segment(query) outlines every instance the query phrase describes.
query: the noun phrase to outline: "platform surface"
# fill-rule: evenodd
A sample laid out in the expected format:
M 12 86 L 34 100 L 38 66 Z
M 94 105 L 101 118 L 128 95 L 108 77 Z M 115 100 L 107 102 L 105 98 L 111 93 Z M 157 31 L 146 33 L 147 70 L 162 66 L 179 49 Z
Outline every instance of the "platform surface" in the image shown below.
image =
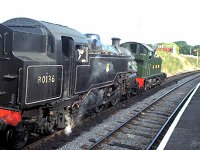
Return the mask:
M 200 87 L 199 87 L 196 92 L 193 96 L 189 104 L 183 113 L 180 119 L 171 136 L 165 148 L 163 149 L 168 150 L 200 150 Z

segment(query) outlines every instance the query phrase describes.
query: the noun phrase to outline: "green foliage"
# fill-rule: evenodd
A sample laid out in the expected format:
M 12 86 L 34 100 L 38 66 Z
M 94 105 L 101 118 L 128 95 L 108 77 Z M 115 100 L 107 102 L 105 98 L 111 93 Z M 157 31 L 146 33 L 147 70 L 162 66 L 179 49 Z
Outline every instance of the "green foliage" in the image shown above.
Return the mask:
M 196 68 L 197 66 L 199 70 L 200 67 L 200 59 L 198 57 L 198 64 L 197 62 L 197 58 L 188 58 L 189 63 L 195 66 Z
M 192 50 L 199 49 L 200 49 L 200 45 L 195 45 Z
M 185 41 L 184 41 L 175 41 L 177 42 L 173 42 L 180 48 L 181 48 L 188 45 L 187 44 Z
M 188 44 L 184 41 L 178 41 L 173 43 L 176 43 L 179 48 L 179 52 L 182 54 L 189 55 L 196 55 L 194 51 L 193 52 L 194 47 L 190 45 L 186 45 Z
M 190 71 L 198 69 L 197 66 L 197 60 L 196 58 L 188 57 L 184 57 L 184 55 L 177 54 L 173 55 L 174 54 L 163 51 L 157 51 L 156 54 L 161 57 L 163 61 L 162 62 L 162 72 L 164 72 L 168 74 L 169 75 L 173 75 L 181 72 Z M 200 65 L 200 58 L 198 62 L 198 68 Z
M 179 50 L 180 55 L 181 54 L 190 55 L 197 56 L 197 52 L 193 51 L 197 49 L 198 49 L 200 50 L 200 45 L 196 45 L 194 46 L 188 45 L 186 41 L 175 41 L 177 42 L 173 42 L 178 46 Z M 157 43 L 157 45 L 164 45 L 164 47 L 172 47 L 173 45 L 173 43 Z M 200 51 L 199 53 L 200 56 Z
M 190 52 L 192 55 L 192 46 L 189 45 L 185 45 L 187 46 L 184 46 L 180 49 L 180 53 L 183 54 L 190 55 Z
M 158 56 L 160 56 L 161 57 L 163 61 L 162 62 L 162 72 L 165 72 L 169 74 L 174 74 L 178 71 L 182 69 L 183 69 L 183 65 L 179 59 L 178 58 L 174 58 L 171 53 L 170 53 L 163 51 L 159 51 L 157 52 Z

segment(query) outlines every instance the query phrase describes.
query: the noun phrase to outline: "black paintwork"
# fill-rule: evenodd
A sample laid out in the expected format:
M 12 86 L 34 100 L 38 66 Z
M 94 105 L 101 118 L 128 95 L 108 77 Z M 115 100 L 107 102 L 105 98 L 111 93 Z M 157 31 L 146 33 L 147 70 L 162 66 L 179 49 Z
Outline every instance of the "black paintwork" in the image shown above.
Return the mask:
M 32 66 L 28 67 L 27 72 L 26 88 L 26 92 L 25 103 L 28 104 L 51 100 L 56 99 L 61 97 L 62 93 L 62 89 L 63 69 L 61 65 L 50 65 L 46 66 L 40 65 L 42 66 L 35 65 L 37 66 Z
M 77 45 L 88 46 L 88 42 L 85 36 L 79 32 L 68 27 L 34 20 L 26 18 L 17 18 L 6 21 L 0 26 L 0 33 L 2 37 L 0 40 L 3 41 L 3 36 L 6 32 L 6 44 L 0 44 L 0 69 L 1 67 L 0 76 L 0 107 L 26 109 L 30 107 L 38 106 L 57 101 L 66 100 L 70 103 L 75 95 L 86 92 L 94 88 L 106 86 L 112 84 L 115 79 L 117 74 L 127 71 L 128 65 L 129 57 L 125 56 L 112 55 L 92 54 L 88 54 L 88 62 L 77 62 Z
M 12 53 L 12 41 L 13 33 L 11 29 L 3 25 L 0 25 L 0 68 L 0 106 L 3 107 L 8 107 L 8 105 L 13 105 L 14 107 L 17 101 L 18 83 L 19 71 L 20 61 L 16 59 Z
M 128 57 L 114 56 L 93 56 L 95 55 L 91 56 L 90 57 L 89 61 L 90 60 L 88 65 L 78 65 L 76 68 L 76 80 L 75 93 L 80 93 L 80 92 L 89 90 L 90 88 L 94 88 L 100 86 L 104 86 L 113 83 L 114 79 L 115 79 L 117 74 L 123 73 L 127 71 L 128 65 L 127 60 L 128 62 Z M 120 61 L 120 66 L 119 64 Z M 107 71 L 105 70 L 108 69 Z

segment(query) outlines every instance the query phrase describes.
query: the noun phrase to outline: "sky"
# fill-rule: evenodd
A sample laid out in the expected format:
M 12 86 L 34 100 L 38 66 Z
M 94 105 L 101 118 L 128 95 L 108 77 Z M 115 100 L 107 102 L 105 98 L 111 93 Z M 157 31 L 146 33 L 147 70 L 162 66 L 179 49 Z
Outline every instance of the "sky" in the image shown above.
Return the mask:
M 117 37 L 121 38 L 121 43 L 128 41 L 134 41 L 149 44 L 153 44 L 161 42 L 185 41 L 191 45 L 200 45 L 200 32 L 199 9 L 199 4 L 198 0 L 30 0 L 2 0 L 0 10 L 0 23 L 12 18 L 21 17 L 26 17 L 38 20 L 64 25 L 77 30 L 83 33 L 96 33 L 100 35 L 103 43 L 107 44 L 111 44 L 111 37 Z

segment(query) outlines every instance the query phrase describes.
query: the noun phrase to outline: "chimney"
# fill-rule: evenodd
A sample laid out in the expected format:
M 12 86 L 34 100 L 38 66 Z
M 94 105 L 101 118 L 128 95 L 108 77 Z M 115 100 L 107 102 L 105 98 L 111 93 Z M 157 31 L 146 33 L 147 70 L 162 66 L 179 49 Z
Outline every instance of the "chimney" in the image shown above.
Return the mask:
M 119 38 L 113 37 L 112 40 L 112 45 L 116 47 L 117 46 L 119 46 L 120 42 L 121 39 Z

